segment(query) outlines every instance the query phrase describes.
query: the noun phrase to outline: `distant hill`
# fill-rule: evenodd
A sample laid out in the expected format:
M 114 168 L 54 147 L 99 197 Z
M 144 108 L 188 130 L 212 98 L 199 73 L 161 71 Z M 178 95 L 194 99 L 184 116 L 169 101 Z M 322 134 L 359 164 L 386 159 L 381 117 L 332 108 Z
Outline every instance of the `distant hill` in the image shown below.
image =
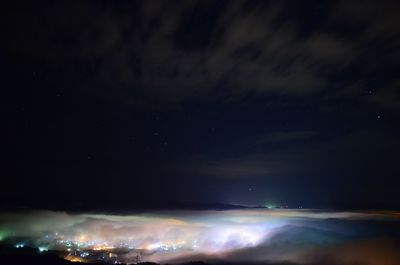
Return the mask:
M 23 211 L 30 210 L 51 210 L 64 211 L 78 213 L 84 212 L 86 213 L 95 212 L 123 214 L 125 213 L 128 214 L 145 211 L 154 210 L 228 210 L 235 209 L 258 208 L 266 208 L 262 206 L 248 206 L 215 202 L 159 202 L 152 204 L 144 206 L 145 205 L 137 205 L 131 204 L 129 208 L 123 207 L 118 207 L 115 205 L 107 205 L 103 204 L 97 206 L 81 204 L 69 205 L 56 205 L 58 206 L 49 205 L 45 206 L 32 204 L 33 205 L 26 205 L 15 207 L 0 207 L 1 210 Z

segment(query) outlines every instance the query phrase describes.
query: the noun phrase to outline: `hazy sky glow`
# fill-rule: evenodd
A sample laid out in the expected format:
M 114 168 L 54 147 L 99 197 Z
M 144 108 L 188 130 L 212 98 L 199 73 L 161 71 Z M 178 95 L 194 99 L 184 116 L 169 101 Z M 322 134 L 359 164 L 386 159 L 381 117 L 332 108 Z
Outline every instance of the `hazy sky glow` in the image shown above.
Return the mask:
M 7 213 L 1 215 L 0 230 L 4 236 L 3 240 L 15 238 L 15 244 L 61 250 L 68 252 L 94 250 L 117 253 L 118 259 L 125 261 L 134 261 L 138 254 L 142 260 L 161 262 L 178 262 L 192 260 L 216 261 L 220 260 L 241 261 L 267 261 L 271 262 L 286 261 L 305 263 L 324 257 L 316 257 L 315 253 L 333 255 L 337 248 L 344 248 L 341 252 L 346 253 L 347 248 L 359 249 L 351 255 L 341 255 L 345 259 L 375 259 L 375 253 L 381 260 L 381 255 L 385 254 L 387 259 L 400 257 L 390 253 L 391 239 L 387 237 L 385 231 L 371 229 L 370 224 L 395 223 L 400 220 L 400 214 L 396 212 L 332 212 L 301 210 L 261 210 L 208 211 L 168 211 L 127 215 L 89 214 L 72 214 L 46 211 L 23 213 Z M 366 256 L 353 254 L 367 247 L 375 250 Z M 390 235 L 396 235 L 397 231 L 392 231 Z

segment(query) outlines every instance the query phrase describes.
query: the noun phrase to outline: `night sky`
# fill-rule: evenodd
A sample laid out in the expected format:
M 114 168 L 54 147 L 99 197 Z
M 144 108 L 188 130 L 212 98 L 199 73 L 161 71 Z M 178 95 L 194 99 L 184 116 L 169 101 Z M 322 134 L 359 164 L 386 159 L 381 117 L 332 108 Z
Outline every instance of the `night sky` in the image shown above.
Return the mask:
M 268 204 L 322 208 L 400 208 L 400 74 L 400 5 L 398 1 L 147 1 L 8 1 L 0 7 L 1 51 L 1 151 L 2 155 L 0 204 L 2 208 L 103 209 L 173 208 L 215 203 L 249 205 Z

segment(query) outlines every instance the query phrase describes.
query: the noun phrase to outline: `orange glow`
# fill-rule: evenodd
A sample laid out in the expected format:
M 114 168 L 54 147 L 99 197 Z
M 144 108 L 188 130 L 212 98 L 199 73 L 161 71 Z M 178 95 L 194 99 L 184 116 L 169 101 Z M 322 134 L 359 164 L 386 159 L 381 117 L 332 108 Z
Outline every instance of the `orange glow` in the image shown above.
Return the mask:
M 81 243 L 86 241 L 87 239 L 86 235 L 80 235 L 77 239 L 77 241 L 81 242 Z
M 107 250 L 115 248 L 112 246 L 107 246 L 101 245 L 99 246 L 94 246 L 92 249 L 92 250 L 97 251 Z
M 83 263 L 87 262 L 85 260 L 75 256 L 67 255 L 69 256 L 65 256 L 64 259 L 69 261 L 72 262 L 79 262 Z

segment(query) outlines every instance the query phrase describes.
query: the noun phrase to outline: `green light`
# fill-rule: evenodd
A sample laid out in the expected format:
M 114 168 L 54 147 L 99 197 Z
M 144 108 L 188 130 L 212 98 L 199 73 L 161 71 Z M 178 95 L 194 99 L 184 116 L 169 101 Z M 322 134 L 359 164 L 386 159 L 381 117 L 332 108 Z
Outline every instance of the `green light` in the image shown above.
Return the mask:
M 0 230 L 0 241 L 4 240 L 9 234 L 10 233 L 5 230 Z
M 39 252 L 41 253 L 49 250 L 47 249 L 49 248 L 42 246 L 40 247 L 38 247 Z
M 267 203 L 266 205 L 265 203 L 265 207 L 268 209 L 272 209 L 276 208 L 276 205 Z

